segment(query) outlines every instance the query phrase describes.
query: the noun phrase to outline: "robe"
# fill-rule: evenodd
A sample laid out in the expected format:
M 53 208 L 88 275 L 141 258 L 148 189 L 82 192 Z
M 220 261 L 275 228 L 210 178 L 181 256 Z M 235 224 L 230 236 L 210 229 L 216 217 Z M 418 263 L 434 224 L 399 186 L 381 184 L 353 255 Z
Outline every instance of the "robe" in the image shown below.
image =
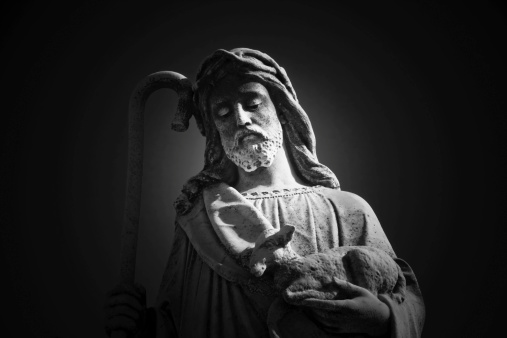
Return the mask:
M 173 246 L 163 278 L 155 307 L 150 309 L 150 336 L 159 338 L 178 337 L 182 338 L 227 337 L 270 337 L 267 321 L 269 307 L 279 296 L 273 288 L 272 277 L 266 274 L 262 278 L 254 277 L 243 265 L 240 257 L 234 254 L 234 250 L 242 250 L 242 246 L 252 242 L 259 230 L 250 233 L 251 229 L 268 225 L 278 228 L 286 223 L 296 227 L 292 245 L 293 249 L 302 256 L 341 246 L 372 246 L 387 252 L 400 267 L 406 280 L 406 296 L 401 304 L 386 294 L 378 294 L 379 299 L 389 307 L 391 313 L 389 337 L 420 337 L 424 321 L 424 305 L 418 283 L 410 266 L 396 256 L 371 207 L 360 197 L 351 193 L 318 186 L 275 190 L 250 194 L 239 194 L 234 188 L 222 184 L 205 193 L 188 214 L 177 216 Z M 308 336 L 312 329 L 319 330 L 303 311 L 299 311 L 289 322 L 288 329 L 290 336 Z M 332 337 L 322 332 L 314 336 Z M 237 234 L 237 239 L 227 240 Z

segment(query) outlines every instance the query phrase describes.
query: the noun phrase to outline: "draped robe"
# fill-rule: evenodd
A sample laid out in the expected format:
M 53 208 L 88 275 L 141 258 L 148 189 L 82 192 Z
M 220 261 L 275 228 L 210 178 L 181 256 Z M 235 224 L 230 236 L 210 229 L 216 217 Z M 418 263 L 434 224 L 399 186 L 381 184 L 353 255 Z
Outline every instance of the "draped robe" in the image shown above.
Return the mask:
M 154 334 L 157 338 L 180 337 L 269 337 L 269 330 L 266 322 L 269 307 L 278 296 L 275 292 L 269 274 L 259 278 L 253 276 L 241 263 L 241 259 L 234 255 L 234 241 L 238 240 L 241 245 L 248 245 L 266 223 L 276 229 L 285 224 L 295 225 L 296 229 L 292 243 L 293 249 L 302 256 L 340 246 L 372 246 L 383 250 L 389 254 L 400 267 L 406 279 L 406 298 L 401 304 L 386 294 L 378 294 L 379 299 L 387 305 L 391 312 L 389 337 L 419 337 L 424 323 L 424 305 L 416 278 L 408 264 L 396 256 L 371 207 L 361 198 L 351 193 L 319 186 L 276 190 L 243 195 L 224 183 L 207 190 L 189 213 L 177 217 L 172 251 L 162 281 L 156 305 L 151 311 Z M 287 325 L 291 336 L 306 336 L 312 329 L 313 322 L 301 311 Z M 230 240 L 236 233 L 240 233 L 236 240 Z M 329 337 L 322 332 L 319 336 Z

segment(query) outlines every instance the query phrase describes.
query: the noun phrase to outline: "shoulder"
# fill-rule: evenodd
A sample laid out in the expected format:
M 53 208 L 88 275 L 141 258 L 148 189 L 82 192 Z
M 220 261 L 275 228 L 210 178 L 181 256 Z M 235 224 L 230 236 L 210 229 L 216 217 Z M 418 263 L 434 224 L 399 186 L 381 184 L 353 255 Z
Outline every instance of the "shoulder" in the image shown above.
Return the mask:
M 394 257 L 395 255 L 389 242 L 375 214 L 369 204 L 362 198 L 354 193 L 327 188 L 319 188 L 321 194 L 327 198 L 334 207 L 337 213 L 342 246 L 371 246 L 382 250 Z
M 201 193 L 196 199 L 190 209 L 183 212 L 177 212 L 176 217 L 176 222 L 184 228 L 189 223 L 191 223 L 202 218 L 206 215 L 206 210 L 204 204 L 203 198 Z
M 340 210 L 355 211 L 362 211 L 368 213 L 373 213 L 373 211 L 369 204 L 361 197 L 353 193 L 345 191 L 324 187 L 316 187 L 317 191 L 325 197 L 334 205 L 336 209 Z

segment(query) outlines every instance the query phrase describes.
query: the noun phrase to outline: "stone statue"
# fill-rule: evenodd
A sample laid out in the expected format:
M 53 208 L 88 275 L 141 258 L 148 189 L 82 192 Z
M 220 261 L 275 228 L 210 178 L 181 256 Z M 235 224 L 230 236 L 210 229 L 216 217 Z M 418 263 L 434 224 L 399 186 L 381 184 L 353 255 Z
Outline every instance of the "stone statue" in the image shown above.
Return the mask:
M 123 336 L 136 337 L 420 337 L 424 321 L 424 303 L 414 274 L 408 264 L 396 256 L 371 207 L 357 195 L 340 190 L 338 181 L 332 171 L 317 160 L 315 139 L 309 118 L 298 102 L 295 91 L 284 69 L 265 53 L 244 48 L 228 51 L 219 49 L 203 62 L 193 86 L 184 77 L 179 80 L 180 101 L 173 129 L 186 130 L 190 116 L 194 117 L 201 132 L 206 138 L 205 163 L 203 170 L 187 182 L 175 204 L 177 215 L 173 246 L 155 306 L 146 308 L 144 288 L 132 282 L 122 283 L 110 292 L 106 301 L 106 332 L 121 332 Z

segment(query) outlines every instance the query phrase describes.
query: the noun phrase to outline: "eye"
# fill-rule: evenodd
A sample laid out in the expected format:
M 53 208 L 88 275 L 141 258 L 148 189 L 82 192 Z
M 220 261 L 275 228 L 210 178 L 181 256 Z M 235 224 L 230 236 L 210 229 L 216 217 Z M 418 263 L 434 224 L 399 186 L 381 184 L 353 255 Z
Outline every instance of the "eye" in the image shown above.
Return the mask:
M 222 117 L 226 116 L 229 112 L 229 109 L 225 107 L 220 108 L 217 112 L 217 116 Z
M 270 250 L 274 248 L 275 246 L 275 244 L 271 241 L 266 241 L 262 246 L 267 249 Z
M 252 100 L 246 103 L 248 104 L 246 106 L 250 109 L 254 109 L 258 108 L 258 106 L 262 103 L 260 99 L 254 99 L 256 100 Z

